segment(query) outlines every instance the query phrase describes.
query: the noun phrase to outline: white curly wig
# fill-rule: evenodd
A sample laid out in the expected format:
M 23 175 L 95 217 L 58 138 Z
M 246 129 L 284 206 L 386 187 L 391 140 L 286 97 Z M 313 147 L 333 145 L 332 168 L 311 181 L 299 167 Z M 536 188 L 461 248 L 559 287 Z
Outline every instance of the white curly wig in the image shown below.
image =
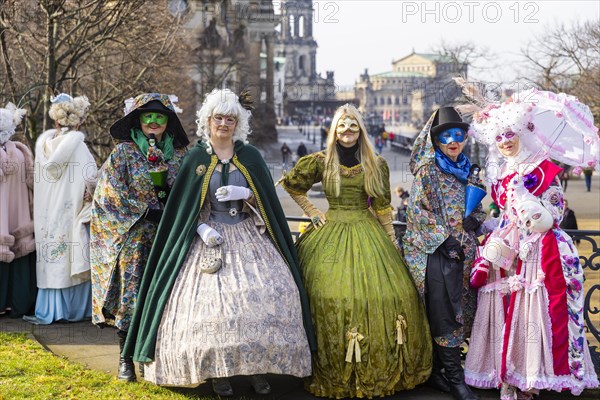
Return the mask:
M 62 93 L 56 97 L 51 99 L 52 104 L 49 111 L 49 116 L 61 126 L 66 127 L 77 127 L 83 123 L 87 116 L 90 105 L 87 96 L 81 96 L 73 98 L 70 96 Z
M 26 113 L 26 110 L 18 108 L 10 101 L 4 108 L 0 108 L 0 144 L 4 144 L 6 142 L 15 134 L 16 128 L 20 123 L 22 119 Z
M 196 113 L 197 118 L 196 122 L 198 127 L 196 135 L 207 145 L 207 153 L 212 154 L 212 147 L 210 143 L 210 128 L 209 117 L 218 114 L 229 116 L 237 117 L 237 124 L 233 136 L 233 142 L 240 140 L 248 144 L 247 136 L 251 133 L 249 122 L 251 116 L 251 112 L 242 106 L 237 95 L 232 91 L 228 89 L 215 89 L 206 96 L 202 106 Z

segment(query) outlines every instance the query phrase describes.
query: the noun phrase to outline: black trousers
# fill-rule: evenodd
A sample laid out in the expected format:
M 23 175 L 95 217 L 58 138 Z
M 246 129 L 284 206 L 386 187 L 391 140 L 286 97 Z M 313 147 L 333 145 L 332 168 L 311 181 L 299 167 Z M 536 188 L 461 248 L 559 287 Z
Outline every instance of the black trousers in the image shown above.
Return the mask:
M 433 254 L 429 255 L 427 264 L 425 288 L 425 296 L 428 319 L 430 324 L 431 332 L 433 337 L 437 337 L 449 334 L 461 327 L 462 313 L 463 277 L 463 263 L 453 259 L 445 258 L 437 249 Z

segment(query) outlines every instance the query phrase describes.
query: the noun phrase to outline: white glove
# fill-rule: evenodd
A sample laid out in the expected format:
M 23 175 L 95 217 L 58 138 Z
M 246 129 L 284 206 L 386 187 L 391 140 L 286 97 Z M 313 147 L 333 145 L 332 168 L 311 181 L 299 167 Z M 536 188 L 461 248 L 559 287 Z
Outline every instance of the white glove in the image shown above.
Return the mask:
M 527 200 L 517 206 L 517 214 L 522 225 L 530 231 L 535 232 L 544 233 L 551 229 L 554 223 L 553 217 L 547 209 L 540 203 L 534 200 Z
M 216 193 L 215 193 L 217 200 L 221 202 L 235 200 L 247 200 L 251 197 L 252 193 L 250 189 L 245 187 L 238 186 L 232 185 L 224 186 L 217 189 Z
M 206 224 L 200 224 L 197 228 L 197 232 L 205 244 L 209 247 L 214 247 L 218 245 L 222 244 L 223 240 L 222 236 L 215 230 Z

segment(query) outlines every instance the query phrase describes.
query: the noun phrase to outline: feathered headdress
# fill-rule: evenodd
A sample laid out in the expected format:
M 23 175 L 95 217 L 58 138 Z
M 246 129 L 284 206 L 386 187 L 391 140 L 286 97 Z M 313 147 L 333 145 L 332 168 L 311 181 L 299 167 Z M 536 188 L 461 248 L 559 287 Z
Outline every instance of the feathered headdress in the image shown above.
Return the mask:
M 490 97 L 483 95 L 478 91 L 476 83 L 467 83 L 463 78 L 455 78 L 455 82 L 461 87 L 470 104 L 456 107 L 459 111 L 472 112 L 474 118 L 468 133 L 478 141 L 490 146 L 490 154 L 495 153 L 496 136 L 510 130 L 518 135 L 523 146 L 538 158 L 550 158 L 577 167 L 599 167 L 600 140 L 597 129 L 594 125 L 593 116 L 589 108 L 575 97 L 567 94 L 542 91 L 533 88 L 516 93 L 504 102 L 491 101 Z
M 17 108 L 12 102 L 8 102 L 5 108 L 0 108 L 0 143 L 6 142 L 15 132 L 16 128 L 20 123 L 25 115 L 27 111 L 24 109 Z
M 253 100 L 250 92 L 248 89 L 244 89 L 240 94 L 238 97 L 238 99 L 243 108 L 250 111 L 254 110 Z

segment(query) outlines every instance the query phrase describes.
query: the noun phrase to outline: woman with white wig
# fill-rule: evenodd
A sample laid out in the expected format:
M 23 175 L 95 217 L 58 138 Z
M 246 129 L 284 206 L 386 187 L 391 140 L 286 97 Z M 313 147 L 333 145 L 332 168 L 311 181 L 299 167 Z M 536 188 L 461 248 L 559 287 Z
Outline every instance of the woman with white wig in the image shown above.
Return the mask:
M 211 378 L 214 392 L 222 397 L 234 395 L 228 378 L 237 375 L 248 375 L 255 392 L 267 395 L 271 389 L 263 374 L 283 374 L 304 377 L 311 375 L 311 352 L 315 345 L 306 294 L 301 281 L 297 257 L 291 235 L 267 166 L 257 149 L 247 143 L 251 106 L 246 95 L 239 97 L 228 89 L 212 91 L 206 98 L 197 116 L 199 142 L 185 157 L 166 206 L 163 218 L 170 224 L 160 224 L 143 278 L 125 349 L 126 354 L 133 354 L 134 360 L 146 363 L 145 379 L 163 385 L 193 385 Z
M 52 99 L 49 114 L 55 123 L 55 128 L 42 133 L 36 142 L 34 195 L 34 221 L 36 245 L 39 250 L 37 254 L 37 285 L 39 289 L 34 316 L 23 316 L 26 321 L 36 324 L 50 324 L 56 320 L 79 321 L 91 318 L 91 298 L 89 248 L 89 227 L 91 204 L 91 197 L 95 189 L 97 170 L 95 160 L 84 142 L 85 134 L 77 130 L 87 116 L 90 104 L 86 96 L 75 97 L 62 93 Z
M 31 312 L 34 306 L 37 291 L 35 273 L 36 266 L 33 215 L 33 185 L 34 179 L 33 156 L 27 145 L 11 139 L 26 112 L 9 102 L 4 108 L 0 108 L 0 315 L 8 313 L 11 318 L 18 318 Z

